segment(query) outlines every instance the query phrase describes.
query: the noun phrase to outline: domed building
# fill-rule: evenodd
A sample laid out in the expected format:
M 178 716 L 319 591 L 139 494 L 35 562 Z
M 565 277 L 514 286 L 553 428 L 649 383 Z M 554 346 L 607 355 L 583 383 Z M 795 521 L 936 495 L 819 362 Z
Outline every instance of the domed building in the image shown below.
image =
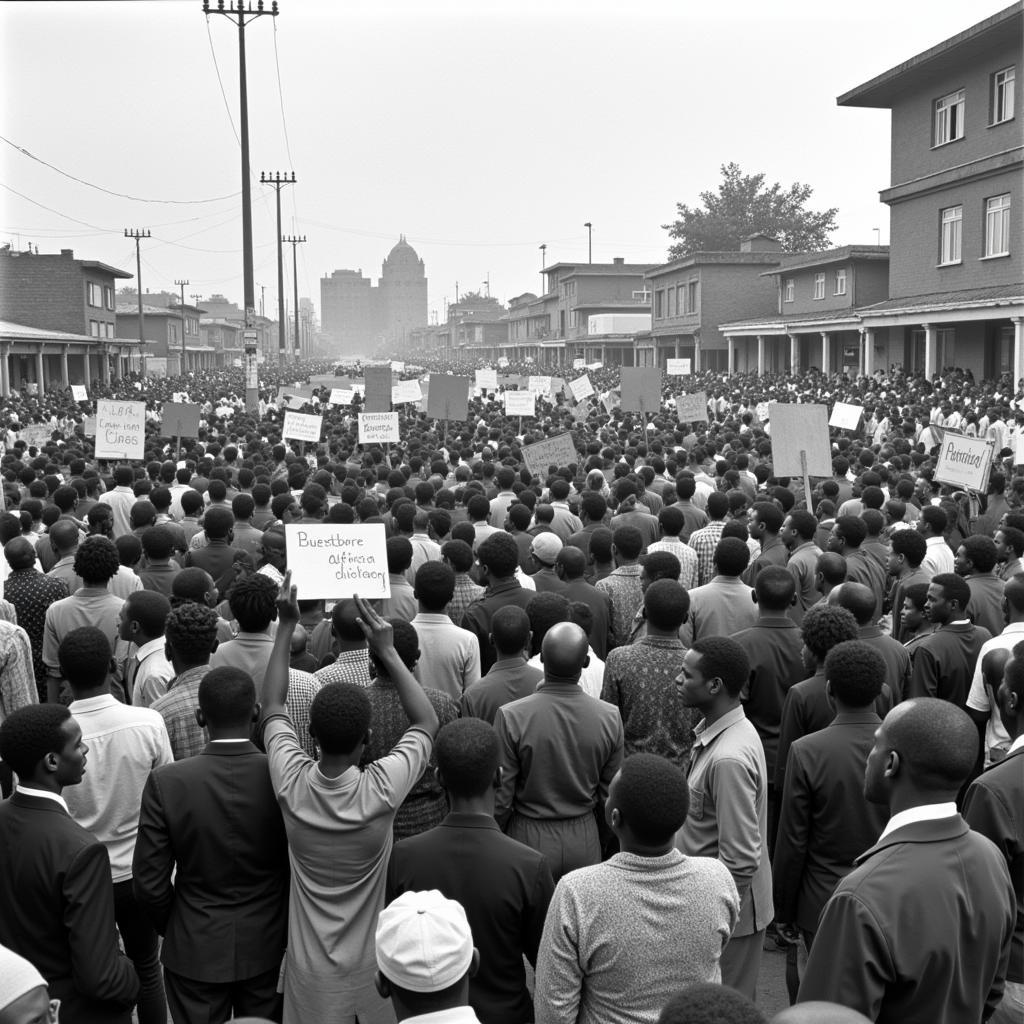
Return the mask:
M 408 342 L 410 331 L 427 324 L 428 304 L 428 287 L 423 261 L 402 235 L 382 264 L 382 273 L 379 283 L 385 338 L 388 344 L 400 347 Z

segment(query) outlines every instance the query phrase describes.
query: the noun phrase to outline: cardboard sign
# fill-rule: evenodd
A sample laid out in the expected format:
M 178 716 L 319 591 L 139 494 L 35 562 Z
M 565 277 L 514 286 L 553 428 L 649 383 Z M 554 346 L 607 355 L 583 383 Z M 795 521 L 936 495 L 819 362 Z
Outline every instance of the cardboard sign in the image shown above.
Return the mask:
M 20 439 L 24 440 L 28 447 L 32 447 L 41 448 L 51 440 L 53 429 L 49 424 L 31 424 L 23 428 L 19 433 Z
M 527 390 L 541 396 L 546 396 L 550 394 L 552 389 L 552 378 L 549 376 L 529 376 L 527 382 Z
M 506 416 L 535 416 L 535 394 L 531 391 L 516 390 L 518 391 L 508 391 L 504 393 Z
M 336 388 L 332 388 L 328 400 L 328 404 L 335 405 L 351 405 L 354 397 L 355 392 L 351 389 Z
M 589 371 L 595 371 L 600 369 L 604 366 L 602 362 L 593 362 L 595 363 L 586 364 L 585 368 Z
M 755 407 L 755 414 L 759 421 L 763 423 L 767 421 L 769 416 L 769 403 L 765 402 L 759 402 Z
M 96 433 L 96 417 L 86 417 L 82 425 L 82 432 L 85 437 L 94 437 Z
M 573 398 L 578 402 L 593 395 L 595 391 L 589 376 L 585 375 L 569 383 L 569 388 Z
M 412 402 L 419 402 L 423 397 L 419 381 L 414 379 L 399 382 L 392 387 L 391 392 L 391 399 L 392 405 L 397 405 Z
M 393 373 L 401 374 L 405 372 L 406 364 L 404 361 L 398 361 L 392 360 L 390 363 L 390 368 Z
M 620 399 L 618 392 L 610 391 L 602 396 L 601 401 L 606 413 L 610 416 L 614 408 L 619 405 Z
M 387 412 L 385 413 L 361 413 L 358 417 L 358 443 L 365 445 L 394 443 L 400 440 L 398 416 L 398 412 Z
M 320 441 L 322 429 L 323 417 L 319 415 L 304 414 L 290 411 L 286 411 L 282 433 L 282 438 L 291 439 L 316 443 Z
M 835 402 L 828 426 L 840 429 L 856 430 L 863 414 L 863 410 L 861 406 L 840 402 Z
M 691 373 L 692 361 L 690 358 L 671 358 L 667 360 L 666 369 L 667 375 L 688 375 Z
M 86 385 L 76 385 L 71 385 L 71 391 L 73 400 L 77 402 L 88 401 L 88 395 Z
M 471 378 L 436 373 L 431 376 L 427 398 L 426 412 L 429 417 L 444 420 L 462 421 L 468 417 L 468 397 L 472 382 Z
M 682 422 L 709 422 L 708 406 L 706 392 L 701 392 L 677 396 L 676 401 L 678 420 Z
M 655 414 L 659 411 L 661 403 L 661 373 L 659 369 L 651 367 L 623 367 L 621 371 L 621 409 L 626 412 L 637 412 L 644 415 Z
M 383 524 L 285 524 L 287 562 L 299 600 L 342 599 L 357 595 L 369 599 L 390 597 L 385 528 Z
M 1024 433 L 1016 433 L 1013 437 L 1014 465 L 1020 465 L 1024 464 Z
M 497 373 L 497 369 L 479 369 L 475 371 L 475 384 L 478 389 L 485 390 L 497 390 L 498 386 Z
M 201 409 L 198 404 L 193 404 L 174 402 L 165 402 L 162 408 L 162 426 L 164 435 L 197 438 L 199 429 Z
M 823 405 L 769 403 L 769 416 L 771 427 L 772 463 L 774 476 L 799 477 L 803 475 L 801 452 L 806 452 L 808 476 L 826 477 L 832 475 L 832 463 L 828 430 L 828 409 Z
M 365 389 L 365 412 L 391 412 L 392 374 L 390 365 L 382 366 L 366 366 L 364 383 Z
M 940 482 L 966 489 L 984 492 L 987 488 L 993 453 L 993 446 L 985 438 L 972 438 L 946 431 L 941 441 L 935 469 L 934 478 Z
M 547 475 L 549 467 L 553 465 L 560 468 L 579 463 L 579 459 L 571 433 L 563 433 L 523 447 L 521 452 L 524 462 L 531 473 L 543 479 Z
M 143 459 L 145 455 L 145 402 L 119 401 L 101 399 L 97 401 L 95 456 L 102 459 Z
M 499 368 L 507 368 L 510 364 L 509 359 L 506 357 L 500 357 L 497 361 Z
M 581 358 L 573 359 L 572 368 L 575 370 L 580 370 L 585 368 L 586 364 L 585 359 Z

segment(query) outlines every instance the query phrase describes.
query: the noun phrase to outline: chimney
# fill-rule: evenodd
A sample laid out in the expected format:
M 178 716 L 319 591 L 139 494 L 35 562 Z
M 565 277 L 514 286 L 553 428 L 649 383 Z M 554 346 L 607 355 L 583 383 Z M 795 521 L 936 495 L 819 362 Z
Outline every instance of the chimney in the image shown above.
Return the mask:
M 613 265 L 619 266 L 624 265 L 624 257 L 614 257 L 613 260 Z
M 762 252 L 781 252 L 781 243 L 776 239 L 764 233 L 756 233 L 746 237 L 741 243 L 740 247 L 740 251 L 745 253 Z
M 61 249 L 60 254 L 63 257 L 69 258 L 73 258 L 73 249 Z

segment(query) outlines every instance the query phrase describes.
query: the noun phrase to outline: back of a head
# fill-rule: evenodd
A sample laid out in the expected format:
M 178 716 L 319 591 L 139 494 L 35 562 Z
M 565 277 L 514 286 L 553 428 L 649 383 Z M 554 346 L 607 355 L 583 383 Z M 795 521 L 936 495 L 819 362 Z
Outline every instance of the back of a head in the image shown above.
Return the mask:
M 353 684 L 337 682 L 325 684 L 316 694 L 310 706 L 310 732 L 323 753 L 330 755 L 349 755 L 366 738 L 371 722 L 371 705 L 364 688 Z
M 716 491 L 708 495 L 706 507 L 707 514 L 713 520 L 720 520 L 729 512 L 729 500 L 728 495 L 724 492 Z
M 164 635 L 166 622 L 171 610 L 170 601 L 163 593 L 147 590 L 139 590 L 130 594 L 126 600 L 125 614 L 129 620 L 137 622 L 140 629 L 150 640 Z
M 633 560 L 639 558 L 644 546 L 643 537 L 638 528 L 630 526 L 619 526 L 613 532 L 613 542 L 619 555 L 626 559 Z
M 149 560 L 163 561 L 171 557 L 174 549 L 174 537 L 170 530 L 163 526 L 154 526 L 147 529 L 141 536 L 141 548 Z
M 548 630 L 541 647 L 541 655 L 546 677 L 555 677 L 560 679 L 571 680 L 578 678 L 589 655 L 589 642 L 586 634 L 581 627 L 570 621 L 560 621 Z
M 498 579 L 503 579 L 513 576 L 519 563 L 518 548 L 514 539 L 507 533 L 497 533 L 489 536 L 477 549 L 477 556 L 480 563 L 486 567 L 489 576 Z
M 861 517 L 850 515 L 841 515 L 836 520 L 834 530 L 841 537 L 845 544 L 852 548 L 859 548 L 867 535 L 867 528 Z
M 615 800 L 612 806 L 619 811 L 622 823 L 638 841 L 648 846 L 658 846 L 669 842 L 686 821 L 689 805 L 689 794 L 685 775 L 678 767 L 664 757 L 650 753 L 635 753 L 623 761 L 615 783 Z
M 74 694 L 98 688 L 106 681 L 111 667 L 112 650 L 110 641 L 104 632 L 96 627 L 84 626 L 72 630 L 61 640 L 58 651 L 58 660 L 62 674 Z
M 240 629 L 246 632 L 259 633 L 265 631 L 276 616 L 277 585 L 265 574 L 257 573 L 236 580 L 231 589 L 228 601 L 232 615 L 237 621 Z
M 454 595 L 455 583 L 455 573 L 451 567 L 440 561 L 427 561 L 418 568 L 415 577 L 415 594 L 417 599 L 424 607 L 428 613 L 442 613 Z
M 816 564 L 816 571 L 821 574 L 825 582 L 833 586 L 837 586 L 845 581 L 847 573 L 847 563 L 845 557 L 836 552 L 824 552 L 819 557 Z
M 750 559 L 750 550 L 745 542 L 735 537 L 723 537 L 717 544 L 714 554 L 714 564 L 718 574 L 731 577 L 739 577 L 747 567 Z
M 902 529 L 894 532 L 891 539 L 891 549 L 894 554 L 902 555 L 908 565 L 912 568 L 918 568 L 923 560 L 927 552 L 927 541 L 917 530 L 909 529 Z
M 198 692 L 198 702 L 210 728 L 215 730 L 245 727 L 253 721 L 256 705 L 256 693 L 253 679 L 248 672 L 234 666 L 224 666 L 210 670 L 201 680 Z
M 668 578 L 657 580 L 649 585 L 644 593 L 644 605 L 647 621 L 653 628 L 666 631 L 677 631 L 686 620 L 690 605 L 689 593 L 677 580 Z
M 411 566 L 413 554 L 413 546 L 407 537 L 389 537 L 386 542 L 386 554 L 389 574 L 397 575 L 403 573 Z
M 955 794 L 967 779 L 974 766 L 978 739 L 977 728 L 964 710 L 948 701 L 936 698 L 915 698 L 897 705 L 884 720 L 889 746 L 900 754 L 901 759 L 918 789 L 944 795 Z
M 766 566 L 757 575 L 754 588 L 759 606 L 764 610 L 783 613 L 792 605 L 796 590 L 795 577 L 783 566 Z
M 475 718 L 462 718 L 449 723 L 441 729 L 435 742 L 435 754 L 439 771 L 446 789 L 452 796 L 470 798 L 482 796 L 494 785 L 500 758 L 499 744 L 497 734 L 491 724 Z
M 596 530 L 591 534 L 590 549 L 591 554 L 595 561 L 602 564 L 607 564 L 612 558 L 613 535 L 611 530 L 603 527 Z
M 657 1024 L 767 1024 L 767 1019 L 755 1004 L 737 991 L 721 984 L 707 983 L 696 983 L 687 986 L 669 1000 L 660 1014 Z
M 801 626 L 801 631 L 804 644 L 820 664 L 832 648 L 838 644 L 856 639 L 858 632 L 856 620 L 849 610 L 833 605 L 820 604 L 808 609 Z
M 491 621 L 491 633 L 495 647 L 499 655 L 513 656 L 524 650 L 531 631 L 530 618 L 525 610 L 517 605 L 508 605 L 496 610 Z
M 245 521 L 253 516 L 255 509 L 255 501 L 252 495 L 247 493 L 240 493 L 233 498 L 231 503 L 232 513 L 237 521 Z
M 862 640 L 842 641 L 831 648 L 825 658 L 825 675 L 835 698 L 849 709 L 865 709 L 870 707 L 881 693 L 886 674 L 886 666 L 882 657 L 872 645 Z
M 171 647 L 176 658 L 180 658 L 183 663 L 193 666 L 207 663 L 216 643 L 219 617 L 215 611 L 204 604 L 193 601 L 186 601 L 171 610 L 165 624 L 165 640 Z
M 858 1011 L 835 1003 L 820 1001 L 807 1001 L 786 1008 L 772 1018 L 771 1024 L 871 1024 L 870 1019 Z
M 226 539 L 234 524 L 234 516 L 228 508 L 213 506 L 206 510 L 203 520 L 204 533 L 211 540 L 221 540 Z
M 642 560 L 644 575 L 649 583 L 665 579 L 678 580 L 681 572 L 680 562 L 676 555 L 669 551 L 658 550 L 647 554 Z
M 848 610 L 852 613 L 859 626 L 868 626 L 874 617 L 876 606 L 876 598 L 871 589 L 865 585 L 857 582 L 845 581 L 830 595 L 830 602 Z
M 564 595 L 552 592 L 539 592 L 532 597 L 526 607 L 533 638 L 532 642 L 534 652 L 539 650 L 548 631 L 557 623 L 571 622 L 570 602 Z
M 572 545 L 565 545 L 558 554 L 556 565 L 562 568 L 566 579 L 573 580 L 582 578 L 586 572 L 586 557 L 582 550 Z
M 666 506 L 658 513 L 659 524 L 665 535 L 671 537 L 678 537 L 685 525 L 685 517 L 681 509 L 675 506 Z

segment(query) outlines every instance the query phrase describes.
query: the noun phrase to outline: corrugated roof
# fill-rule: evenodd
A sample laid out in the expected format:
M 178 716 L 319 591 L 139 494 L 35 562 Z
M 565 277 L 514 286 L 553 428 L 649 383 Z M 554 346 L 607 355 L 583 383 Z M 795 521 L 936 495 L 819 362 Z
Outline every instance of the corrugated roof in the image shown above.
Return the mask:
M 958 306 L 1006 300 L 1016 303 L 1024 302 L 1024 284 L 993 286 L 949 292 L 934 293 L 890 299 L 865 307 L 858 307 L 857 313 L 865 314 L 902 309 L 910 309 L 934 307 L 945 307 L 954 308 Z

